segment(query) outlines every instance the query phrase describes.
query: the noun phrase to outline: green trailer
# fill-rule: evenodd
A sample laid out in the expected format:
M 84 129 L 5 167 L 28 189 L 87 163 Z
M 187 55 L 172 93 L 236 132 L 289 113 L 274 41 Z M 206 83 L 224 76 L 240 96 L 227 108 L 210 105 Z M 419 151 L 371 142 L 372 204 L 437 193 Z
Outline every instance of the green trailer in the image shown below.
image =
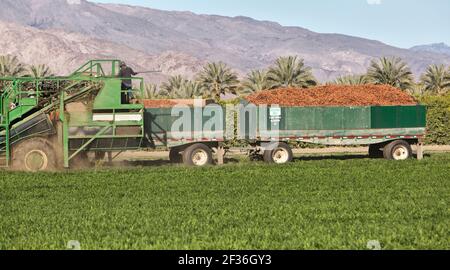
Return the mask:
M 151 108 L 145 110 L 145 132 L 151 143 L 151 147 L 163 146 L 171 149 L 171 160 L 176 161 L 182 160 L 182 154 L 189 145 L 205 145 L 217 152 L 221 150 L 227 141 L 237 139 L 248 142 L 251 155 L 261 156 L 269 163 L 285 163 L 292 160 L 291 142 L 302 142 L 316 144 L 338 146 L 369 145 L 369 152 L 372 157 L 384 157 L 388 159 L 404 160 L 413 156 L 411 145 L 417 144 L 420 151 L 422 140 L 426 132 L 426 106 L 384 106 L 362 107 L 280 107 L 275 105 L 269 106 L 256 106 L 249 104 L 242 104 L 236 108 L 219 107 L 217 111 L 222 111 L 220 118 L 223 124 L 217 124 L 221 128 L 211 130 L 202 125 L 195 127 L 195 123 L 207 123 L 211 118 L 210 113 L 204 113 L 209 107 L 187 108 L 184 112 L 189 119 L 189 132 L 184 137 L 180 137 L 177 129 L 173 130 L 174 123 L 180 119 L 180 114 L 174 113 L 172 108 Z M 233 124 L 234 119 L 237 119 L 237 126 L 235 131 Z
M 370 145 L 370 155 L 402 160 L 412 156 L 411 145 L 418 144 L 420 148 L 426 125 L 426 109 L 422 106 L 366 107 L 301 107 L 255 106 L 250 104 L 222 107 L 215 104 L 196 106 L 177 106 L 173 108 L 146 108 L 142 99 L 144 84 L 143 78 L 133 78 L 133 93 L 136 98 L 132 105 L 123 103 L 122 95 L 130 90 L 122 90 L 122 78 L 118 78 L 120 60 L 94 60 L 88 62 L 69 76 L 44 78 L 0 78 L 0 166 L 22 170 L 35 171 L 68 168 L 83 165 L 93 156 L 97 159 L 113 159 L 119 154 L 126 151 L 148 151 L 158 148 L 170 150 L 170 161 L 199 166 L 213 164 L 213 154 L 217 155 L 218 163 L 222 163 L 227 142 L 238 139 L 247 141 L 249 153 L 263 157 L 267 162 L 284 163 L 292 161 L 292 152 L 288 142 L 297 141 L 329 145 Z
M 281 158 L 282 162 L 292 159 L 292 152 L 288 143 L 292 141 L 334 146 L 369 145 L 369 152 L 372 157 L 384 157 L 388 159 L 404 160 L 413 156 L 411 145 L 418 145 L 419 159 L 422 154 L 422 142 L 426 132 L 426 107 L 421 105 L 413 106 L 378 106 L 356 107 L 281 107 L 277 106 L 257 108 L 251 105 L 239 110 L 239 138 L 251 141 L 255 147 L 260 148 L 258 152 L 269 162 L 279 162 L 276 157 Z M 267 147 L 272 148 L 267 152 Z M 265 144 L 265 148 L 260 146 Z M 281 142 L 281 146 L 277 146 Z

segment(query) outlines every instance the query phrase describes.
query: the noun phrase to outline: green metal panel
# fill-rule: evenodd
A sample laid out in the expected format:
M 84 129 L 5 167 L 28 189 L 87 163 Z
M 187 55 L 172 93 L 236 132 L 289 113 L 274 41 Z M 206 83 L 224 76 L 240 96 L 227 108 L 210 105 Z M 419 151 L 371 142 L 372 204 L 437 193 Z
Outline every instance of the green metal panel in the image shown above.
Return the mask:
M 354 129 L 363 129 L 370 128 L 370 116 L 371 112 L 370 107 L 284 107 L 282 110 L 282 117 L 280 125 L 280 130 L 331 130 Z M 268 123 L 270 124 L 270 119 L 268 119 Z
M 424 106 L 404 106 L 398 108 L 398 127 L 402 127 L 406 128 L 413 127 L 426 127 L 426 107 Z
M 386 128 L 403 128 L 422 127 L 426 127 L 426 106 L 384 106 L 382 107 L 372 107 L 371 128 L 379 129 Z
M 171 114 L 171 109 L 167 108 L 152 108 L 145 110 L 144 125 L 146 134 L 153 136 L 158 136 L 155 134 L 167 134 L 170 130 L 172 124 L 174 120 Z M 166 141 L 168 136 L 163 136 L 166 138 L 160 138 L 161 141 Z
M 121 96 L 122 90 L 121 83 L 121 79 L 113 78 L 104 78 L 100 80 L 104 83 L 102 88 L 97 95 L 94 102 L 93 110 L 113 110 L 124 109 L 129 110 L 138 109 L 142 109 L 144 105 L 138 104 L 121 104 Z M 141 89 L 133 89 L 133 95 L 142 95 L 138 92 L 142 91 L 142 83 L 141 85 Z M 138 80 L 142 82 L 142 78 L 132 78 L 132 80 Z
M 20 105 L 25 106 L 35 106 L 37 105 L 37 101 L 36 98 L 22 98 L 20 104 Z
M 29 112 L 35 108 L 35 106 L 18 106 L 18 107 L 14 109 L 9 112 L 9 118 L 11 122 L 22 117 L 25 114 Z
M 371 125 L 371 108 L 369 107 L 343 107 L 343 114 L 342 116 L 343 120 L 343 124 L 342 129 L 369 129 Z
M 172 133 L 172 126 L 181 116 L 172 116 L 172 108 L 145 108 L 144 127 L 145 133 L 151 138 L 153 139 L 153 143 L 157 146 L 170 146 L 174 144 L 183 144 L 183 139 L 179 142 L 173 141 L 170 139 L 174 139 L 175 135 L 179 135 L 179 133 L 176 134 Z M 191 126 L 189 129 L 194 132 L 202 133 L 202 135 L 207 136 L 215 133 L 219 134 L 220 139 L 224 139 L 224 130 L 226 117 L 225 108 L 222 108 L 224 113 L 223 118 L 223 128 L 214 126 L 211 133 L 204 132 L 203 126 L 196 126 L 195 123 L 201 123 L 198 121 L 202 121 L 203 125 L 214 116 L 206 116 L 200 111 L 194 112 L 194 108 L 190 108 Z M 195 142 L 194 134 L 192 134 L 192 137 Z M 203 138 L 196 138 L 198 139 L 204 139 Z
M 285 126 L 280 128 L 283 130 L 298 129 L 308 129 L 314 126 L 315 120 L 315 114 L 312 108 L 308 108 L 294 107 L 292 108 L 282 108 L 284 113 L 282 116 L 284 121 L 281 121 L 287 124 Z
M 104 81 L 104 86 L 99 92 L 95 100 L 94 105 L 94 109 L 96 110 L 109 109 L 118 108 L 122 105 L 121 102 L 121 80 L 117 79 L 109 79 Z
M 334 108 L 320 108 L 319 112 L 321 117 L 320 121 L 322 126 L 321 130 L 322 129 L 329 130 L 333 130 L 342 129 L 344 124 L 343 118 L 344 110 L 345 109 L 341 107 L 339 108 L 332 107 Z
M 324 122 L 324 114 L 323 116 L 324 111 L 323 108 L 319 107 L 316 107 L 312 109 L 312 112 L 314 116 L 314 120 L 313 127 L 312 125 L 309 129 L 313 128 L 314 129 L 321 130 L 325 129 L 326 126 Z
M 408 135 L 413 136 L 419 136 L 425 134 L 425 128 L 411 128 L 377 129 L 353 129 L 331 130 L 280 130 L 280 137 L 340 137 L 378 136 L 404 136 Z
M 397 126 L 397 107 L 372 107 L 371 120 L 371 128 L 393 128 Z
M 293 139 L 297 138 L 301 141 L 324 144 L 336 145 L 353 144 L 364 144 L 377 143 L 392 140 L 390 136 L 397 136 L 400 138 L 405 136 L 417 138 L 425 134 L 426 120 L 426 110 L 424 106 L 387 106 L 385 107 L 290 107 L 282 108 L 282 118 L 279 126 L 280 128 L 279 132 L 272 132 L 275 130 L 263 130 L 260 125 L 258 132 L 258 136 L 263 140 L 270 140 L 277 139 L 277 137 Z M 269 115 L 268 120 L 269 124 L 271 120 Z

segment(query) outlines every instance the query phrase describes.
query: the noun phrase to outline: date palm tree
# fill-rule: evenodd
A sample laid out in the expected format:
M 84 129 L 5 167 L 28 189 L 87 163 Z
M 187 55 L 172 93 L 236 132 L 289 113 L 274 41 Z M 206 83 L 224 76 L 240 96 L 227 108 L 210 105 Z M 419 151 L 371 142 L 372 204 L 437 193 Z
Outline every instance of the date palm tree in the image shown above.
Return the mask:
M 406 91 L 412 95 L 414 95 L 419 96 L 424 94 L 425 92 L 425 86 L 423 82 L 421 81 L 419 82 L 414 84 L 410 89 Z
M 203 89 L 203 88 L 200 82 L 187 80 L 189 81 L 185 81 L 180 90 L 182 90 L 179 92 L 175 94 L 179 96 L 179 98 L 202 98 L 204 94 Z
M 269 89 L 271 87 L 270 86 L 267 79 L 267 73 L 266 71 L 256 70 L 252 70 L 247 76 L 245 80 L 242 84 L 240 91 L 241 94 L 248 94 L 258 92 Z
M 179 75 L 175 75 L 177 76 L 171 76 L 168 80 L 167 82 L 162 83 L 161 87 L 161 91 L 162 90 L 168 93 L 169 95 L 173 93 L 174 92 L 178 91 L 187 80 L 183 77 Z
M 48 66 L 44 64 L 40 65 L 33 65 L 29 67 L 28 71 L 28 75 L 34 78 L 37 78 L 50 77 L 55 75 L 53 74 Z
M 23 76 L 26 70 L 25 66 L 20 62 L 16 56 L 6 55 L 2 55 L 4 56 L 0 56 L 0 77 L 18 77 Z
M 446 69 L 444 65 L 432 65 L 427 68 L 426 72 L 422 75 L 421 80 L 424 86 L 424 91 L 435 94 L 443 94 L 447 92 L 450 88 L 450 72 Z
M 343 76 L 339 77 L 329 84 L 342 85 L 361 85 L 368 84 L 369 82 L 368 78 L 364 75 L 351 75 L 347 76 Z
M 394 57 L 392 58 L 383 57 L 377 60 L 373 60 L 368 70 L 367 76 L 370 82 L 376 84 L 384 84 L 399 88 L 403 90 L 407 90 L 412 88 L 414 84 L 413 79 L 413 75 L 410 69 L 405 62 L 404 62 L 399 58 Z
M 228 93 L 236 94 L 237 88 L 238 90 L 239 81 L 236 73 L 231 70 L 227 65 L 221 62 L 215 63 L 210 63 L 203 67 L 203 71 L 199 75 L 197 80 L 205 90 L 206 97 L 215 99 L 220 100 L 221 95 Z
M 164 98 L 168 96 L 168 94 L 166 91 L 158 89 L 157 85 L 153 84 L 146 84 L 144 87 L 143 99 L 160 99 Z
M 184 78 L 178 75 L 177 76 L 173 76 L 169 78 L 168 82 L 163 83 L 161 86 L 161 92 L 167 94 L 170 98 L 179 99 L 186 99 L 198 97 L 203 95 L 203 90 L 202 86 L 200 82 L 193 82 Z
M 267 76 L 267 80 L 270 85 L 271 89 L 275 88 L 286 87 L 309 88 L 307 87 L 317 86 L 317 81 L 313 75 L 310 67 L 305 66 L 303 59 L 299 59 L 295 56 L 291 56 L 287 57 L 281 57 L 276 60 L 275 66 L 269 69 Z

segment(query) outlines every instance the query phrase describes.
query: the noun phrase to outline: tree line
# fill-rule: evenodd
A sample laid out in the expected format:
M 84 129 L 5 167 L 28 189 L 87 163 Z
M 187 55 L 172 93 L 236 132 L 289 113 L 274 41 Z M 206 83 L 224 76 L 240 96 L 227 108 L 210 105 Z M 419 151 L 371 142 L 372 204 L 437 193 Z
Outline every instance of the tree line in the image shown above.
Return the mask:
M 303 88 L 310 88 L 320 84 L 313 74 L 311 67 L 306 66 L 303 59 L 293 56 L 278 58 L 272 66 L 265 70 L 254 70 L 248 73 L 244 79 L 240 81 L 236 72 L 222 62 L 208 63 L 193 81 L 178 75 L 171 77 L 158 88 L 155 84 L 147 84 L 144 98 L 191 98 L 200 96 L 206 98 L 220 99 L 221 95 L 228 93 L 239 95 L 246 95 L 262 91 L 286 87 Z M 382 57 L 372 61 L 366 74 L 343 76 L 324 84 L 347 85 L 382 84 L 399 88 L 412 94 L 422 94 L 441 95 L 447 93 L 450 88 L 450 68 L 443 65 L 430 65 L 420 78 L 419 82 L 415 82 L 412 71 L 402 59 L 395 57 Z
M 2 55 L 4 56 L 0 56 L 0 77 L 31 77 L 38 78 L 54 76 L 50 69 L 47 65 L 32 65 L 28 66 L 20 62 L 16 56 L 6 55 Z
M 206 64 L 192 81 L 180 75 L 173 76 L 159 86 L 152 84 L 145 84 L 144 99 L 172 98 L 178 99 L 200 97 L 220 100 L 221 96 L 228 93 L 242 96 L 262 91 L 286 87 L 303 88 L 310 88 L 320 84 L 313 74 L 311 67 L 305 65 L 304 60 L 295 56 L 278 57 L 272 66 L 264 70 L 254 70 L 248 73 L 244 79 L 240 80 L 238 74 L 223 62 L 214 62 Z M 414 94 L 444 95 L 450 90 L 450 68 L 443 65 L 430 65 L 417 83 L 414 80 L 414 76 L 407 64 L 402 59 L 395 57 L 383 57 L 372 61 L 366 73 L 358 75 L 343 76 L 324 84 L 350 85 L 379 84 L 391 85 Z M 47 65 L 27 66 L 19 62 L 16 56 L 0 56 L 0 77 L 17 77 L 21 76 L 38 77 L 54 76 Z

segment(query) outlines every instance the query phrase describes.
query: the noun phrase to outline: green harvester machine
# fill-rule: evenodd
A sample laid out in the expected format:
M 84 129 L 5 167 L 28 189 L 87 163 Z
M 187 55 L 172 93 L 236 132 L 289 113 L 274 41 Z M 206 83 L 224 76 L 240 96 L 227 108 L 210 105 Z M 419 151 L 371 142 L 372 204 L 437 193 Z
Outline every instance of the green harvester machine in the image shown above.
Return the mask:
M 10 78 L 0 78 L 1 97 L 0 102 L 1 119 L 0 130 L 0 165 L 4 167 L 12 167 L 19 170 L 36 171 L 53 169 L 86 162 L 86 152 L 92 151 L 101 156 L 101 154 L 140 148 L 144 137 L 143 120 L 144 109 L 142 104 L 121 104 L 121 80 L 118 76 L 120 60 L 94 60 L 87 63 L 69 76 L 65 77 L 31 78 L 26 77 Z M 133 78 L 134 82 L 138 81 L 139 87 L 133 90 L 138 97 L 143 90 L 143 78 Z
M 108 157 L 110 161 L 122 152 L 132 150 L 149 150 L 162 147 L 170 150 L 170 161 L 183 162 L 188 165 L 202 166 L 213 163 L 213 153 L 217 154 L 218 163 L 222 163 L 227 141 L 238 139 L 246 141 L 249 145 L 245 149 L 251 155 L 261 157 L 267 162 L 282 164 L 291 161 L 293 156 L 289 142 L 304 142 L 327 145 L 369 145 L 369 154 L 374 157 L 384 157 L 388 159 L 403 160 L 413 156 L 411 145 L 418 145 L 418 157 L 422 158 L 422 140 L 426 132 L 426 108 L 422 106 L 330 107 L 279 107 L 271 104 L 265 108 L 242 104 L 240 108 L 223 108 L 218 127 L 207 130 L 197 122 L 206 123 L 218 113 L 207 106 L 199 108 L 189 107 L 191 120 L 190 133 L 200 136 L 182 136 L 173 127 L 179 120 L 179 115 L 170 108 L 145 108 L 142 100 L 144 84 L 143 78 L 133 78 L 133 94 L 137 98 L 135 104 L 122 104 L 122 86 L 123 78 L 118 77 L 120 60 L 94 60 L 88 62 L 69 76 L 63 77 L 34 78 L 28 77 L 0 78 L 0 166 L 29 171 L 39 171 L 88 165 L 89 154 L 97 159 Z M 231 123 L 233 135 L 227 131 Z

